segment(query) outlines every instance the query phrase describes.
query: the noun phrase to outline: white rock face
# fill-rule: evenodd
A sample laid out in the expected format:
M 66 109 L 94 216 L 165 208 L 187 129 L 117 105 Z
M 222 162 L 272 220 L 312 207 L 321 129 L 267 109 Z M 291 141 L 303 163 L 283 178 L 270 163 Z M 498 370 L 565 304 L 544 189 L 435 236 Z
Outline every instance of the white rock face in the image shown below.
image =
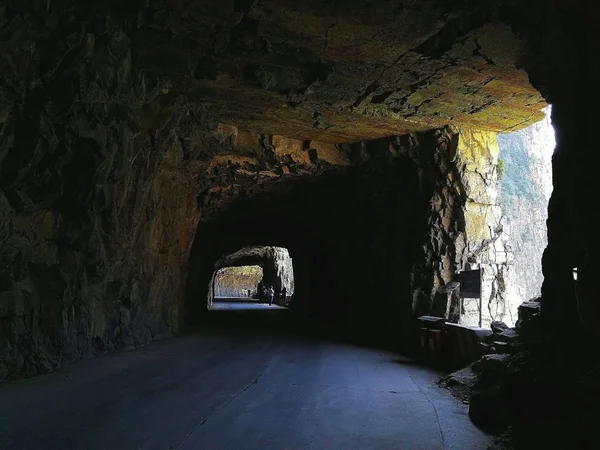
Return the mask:
M 280 247 L 275 247 L 273 248 L 275 255 L 275 260 L 277 264 L 277 275 L 281 280 L 283 285 L 286 289 L 287 295 L 290 296 L 294 293 L 294 274 L 293 269 L 292 260 L 287 249 Z
M 548 202 L 552 191 L 551 160 L 555 145 L 555 138 L 550 116 L 551 110 L 547 107 L 544 120 L 518 132 L 496 136 L 462 133 L 462 151 L 459 145 L 459 158 L 463 168 L 462 176 L 467 197 L 465 212 L 468 248 L 466 269 L 483 269 L 482 282 L 482 299 L 464 299 L 461 320 L 462 324 L 487 327 L 492 321 L 499 320 L 513 326 L 517 319 L 518 306 L 524 301 L 539 295 L 543 279 L 541 264 L 542 254 L 547 244 L 546 223 Z
M 464 298 L 462 302 L 460 324 L 487 327 L 493 320 L 505 320 L 507 310 L 505 294 L 505 282 L 506 268 L 509 257 L 501 240 L 502 234 L 502 211 L 498 203 L 497 165 L 500 151 L 496 134 L 478 131 L 462 132 L 457 155 L 458 164 L 462 169 L 461 177 L 465 190 L 467 200 L 464 210 L 464 214 L 467 240 L 466 263 L 464 268 L 468 270 L 483 269 L 481 298 Z
M 503 232 L 502 241 L 506 248 L 510 261 L 506 278 L 506 302 L 509 315 L 504 321 L 511 326 L 516 321 L 518 304 L 539 295 L 543 279 L 541 263 L 543 252 L 547 245 L 547 232 L 546 225 L 548 204 L 552 190 L 552 156 L 556 144 L 554 132 L 551 121 L 551 108 L 547 107 L 544 120 L 518 132 L 499 136 L 500 150 L 500 159 L 504 161 L 504 174 L 499 181 L 499 200 L 503 213 Z

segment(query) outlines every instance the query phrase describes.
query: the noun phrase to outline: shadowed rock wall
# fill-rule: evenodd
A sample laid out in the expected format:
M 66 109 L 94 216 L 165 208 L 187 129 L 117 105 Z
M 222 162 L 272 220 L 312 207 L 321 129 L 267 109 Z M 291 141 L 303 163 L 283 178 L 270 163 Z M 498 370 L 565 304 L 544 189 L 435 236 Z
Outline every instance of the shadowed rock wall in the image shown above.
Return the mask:
M 176 98 L 164 105 L 161 99 L 165 90 L 159 79 L 133 68 L 131 42 L 118 23 L 100 18 L 89 28 L 82 26 L 76 12 L 60 17 L 39 11 L 39 22 L 1 5 L 0 10 L 2 80 L 0 84 L 0 370 L 0 378 L 31 375 L 57 368 L 62 362 L 117 348 L 131 348 L 178 329 L 178 300 L 182 287 L 182 272 L 199 215 L 196 206 L 197 185 L 190 170 L 206 123 L 204 109 Z M 43 38 L 50 31 L 53 39 Z
M 171 93 L 172 81 L 166 67 L 150 69 L 151 62 L 140 49 L 140 39 L 131 37 L 132 16 L 113 11 L 106 2 L 5 2 L 0 5 L 0 65 L 4 74 L 0 79 L 0 378 L 28 376 L 56 369 L 64 362 L 119 348 L 132 348 L 179 330 L 185 273 L 189 250 L 200 215 L 215 213 L 213 198 L 227 203 L 228 189 L 240 193 L 240 185 L 220 187 L 219 181 L 235 170 L 246 171 L 245 184 L 261 189 L 276 174 L 270 170 L 274 147 L 255 134 L 238 164 L 220 156 L 231 150 L 229 135 L 214 123 L 207 107 Z M 314 174 L 320 163 L 315 149 L 313 158 L 295 162 L 289 157 L 277 168 L 279 174 L 301 175 Z M 300 142 L 299 155 L 309 153 Z M 243 157 L 247 152 L 254 158 L 248 163 Z M 312 169 L 301 172 L 305 160 Z M 319 154 L 327 159 L 326 147 Z
M 554 0 L 549 2 L 537 1 L 525 3 L 513 1 L 507 2 L 514 8 L 507 8 L 505 14 L 514 24 L 514 29 L 526 38 L 528 52 L 524 61 L 532 82 L 552 105 L 552 122 L 555 130 L 557 146 L 553 155 L 553 190 L 548 209 L 548 245 L 543 258 L 544 283 L 542 290 L 543 304 L 542 309 L 550 339 L 574 360 L 581 359 L 591 346 L 595 348 L 600 337 L 600 303 L 595 292 L 589 291 L 576 299 L 572 268 L 577 267 L 589 267 L 588 274 L 597 272 L 598 259 L 590 255 L 597 255 L 600 241 L 595 225 L 599 215 L 592 198 L 597 176 L 596 163 L 599 158 L 595 133 L 596 111 L 600 96 L 597 86 L 600 79 L 600 63 L 596 57 L 600 47 L 599 33 L 596 24 L 600 18 L 600 4 L 585 2 L 570 3 L 563 0 Z

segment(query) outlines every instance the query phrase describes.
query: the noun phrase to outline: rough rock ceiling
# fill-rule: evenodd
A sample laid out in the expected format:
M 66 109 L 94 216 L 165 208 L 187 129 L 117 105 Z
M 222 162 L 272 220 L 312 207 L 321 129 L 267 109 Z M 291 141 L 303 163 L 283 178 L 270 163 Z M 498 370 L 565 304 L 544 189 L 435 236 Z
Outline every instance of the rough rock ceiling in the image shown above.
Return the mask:
M 251 130 L 334 143 L 350 142 L 427 129 L 450 123 L 497 131 L 517 130 L 543 118 L 540 108 L 546 106 L 541 96 L 529 83 L 527 74 L 519 68 L 522 57 L 522 43 L 506 24 L 498 20 L 498 10 L 491 0 L 480 2 L 393 0 L 386 1 L 264 0 L 173 0 L 152 2 L 137 17 L 131 35 L 139 52 L 135 61 L 147 70 L 160 73 L 170 79 L 169 95 L 185 94 L 196 100 L 213 104 L 221 121 Z
M 249 247 L 245 247 L 234 253 L 224 256 L 215 263 L 215 270 L 230 267 L 255 266 L 263 266 L 273 261 L 274 257 L 274 248 L 267 246 L 251 246 Z

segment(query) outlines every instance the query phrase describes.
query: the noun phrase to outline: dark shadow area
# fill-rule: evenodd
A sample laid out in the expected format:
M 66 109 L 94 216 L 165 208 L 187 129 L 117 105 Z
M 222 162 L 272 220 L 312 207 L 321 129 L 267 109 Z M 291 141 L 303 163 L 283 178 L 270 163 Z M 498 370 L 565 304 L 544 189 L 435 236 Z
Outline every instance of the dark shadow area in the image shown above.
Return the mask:
M 292 257 L 296 282 L 290 315 L 295 329 L 310 332 L 315 331 L 346 339 L 398 348 L 404 344 L 413 326 L 414 315 L 411 294 L 411 271 L 422 250 L 421 243 L 427 232 L 427 221 L 430 193 L 421 189 L 414 163 L 407 157 L 374 162 L 358 169 L 308 182 L 292 182 L 277 192 L 237 200 L 214 221 L 200 224 L 191 253 L 186 310 L 186 319 L 188 326 L 214 323 L 201 299 L 206 298 L 215 263 L 222 255 L 231 253 L 244 246 L 267 245 L 286 247 Z M 239 315 L 234 315 L 233 323 L 237 324 Z
M 245 247 L 260 246 L 275 246 L 287 248 L 292 259 L 295 280 L 294 295 L 290 305 L 296 330 L 323 334 L 405 352 L 413 352 L 418 346 L 416 317 L 429 311 L 433 286 L 450 271 L 458 250 L 454 242 L 455 234 L 464 230 L 464 218 L 461 214 L 460 186 L 454 186 L 455 168 L 453 161 L 459 140 L 455 133 L 444 131 L 359 144 L 346 149 L 355 161 L 342 171 L 337 169 L 309 179 L 287 178 L 278 181 L 275 188 L 236 198 L 221 207 L 215 218 L 199 224 L 191 250 L 188 270 L 186 302 L 180 313 L 181 329 L 212 323 L 204 299 L 219 260 Z M 432 233 L 432 223 L 447 224 Z M 249 259 L 240 259 L 239 264 L 255 264 Z M 447 262 L 439 261 L 442 251 Z

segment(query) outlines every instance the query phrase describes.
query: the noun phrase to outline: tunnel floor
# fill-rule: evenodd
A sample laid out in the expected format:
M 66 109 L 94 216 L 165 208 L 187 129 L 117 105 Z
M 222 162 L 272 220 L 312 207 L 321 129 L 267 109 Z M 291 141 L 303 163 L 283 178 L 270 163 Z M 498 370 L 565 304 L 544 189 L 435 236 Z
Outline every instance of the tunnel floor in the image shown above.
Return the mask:
M 278 305 L 274 304 L 270 305 L 267 303 L 263 303 L 244 301 L 216 301 L 208 308 L 213 311 L 226 310 L 253 310 L 276 309 L 285 309 Z
M 166 449 L 171 448 L 194 449 L 322 449 L 345 448 L 376 449 L 487 449 L 488 438 L 469 422 L 466 406 L 436 385 L 438 374 L 394 354 L 316 339 L 310 339 L 271 330 L 208 327 L 194 334 L 160 341 L 134 351 L 114 353 L 73 364 L 59 372 L 30 379 L 6 383 L 0 387 L 0 448 Z

